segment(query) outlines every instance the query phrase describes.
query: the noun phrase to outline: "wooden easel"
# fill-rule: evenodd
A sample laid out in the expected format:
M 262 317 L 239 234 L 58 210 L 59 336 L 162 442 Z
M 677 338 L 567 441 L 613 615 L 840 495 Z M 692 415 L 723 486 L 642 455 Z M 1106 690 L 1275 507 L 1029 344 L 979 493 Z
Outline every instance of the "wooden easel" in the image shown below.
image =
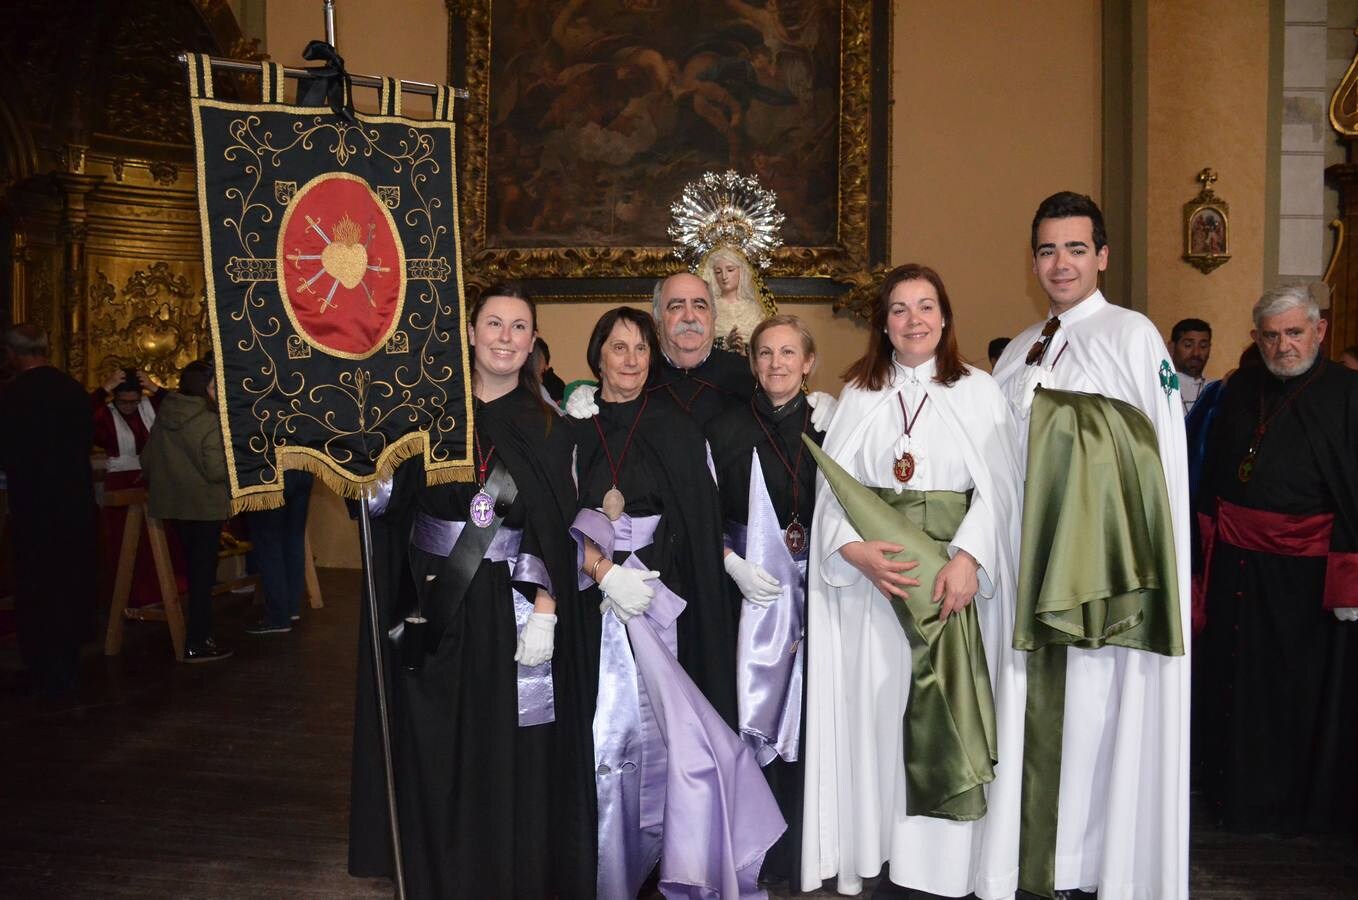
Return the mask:
M 186 630 L 183 599 L 178 590 L 163 524 L 160 520 L 150 517 L 146 511 L 146 491 L 140 487 L 104 492 L 104 506 L 126 507 L 128 511 L 122 537 L 105 642 L 105 655 L 116 655 L 121 652 L 125 620 L 131 619 L 141 621 L 163 621 L 169 627 L 175 659 L 183 659 Z M 150 544 L 161 597 L 161 603 L 137 608 L 128 608 L 127 604 L 143 525 Z M 214 597 L 242 587 L 252 587 L 258 592 L 259 577 L 246 575 L 215 584 L 212 593 Z

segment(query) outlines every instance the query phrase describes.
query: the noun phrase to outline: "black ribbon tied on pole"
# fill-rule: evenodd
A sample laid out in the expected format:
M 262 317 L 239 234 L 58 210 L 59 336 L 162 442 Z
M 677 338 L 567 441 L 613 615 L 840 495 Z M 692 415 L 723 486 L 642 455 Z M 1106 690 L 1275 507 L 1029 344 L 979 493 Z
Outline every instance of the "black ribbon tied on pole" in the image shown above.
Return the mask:
M 308 69 L 310 77 L 299 82 L 298 105 L 309 106 L 328 104 L 335 115 L 350 124 L 357 125 L 352 102 L 352 83 L 342 58 L 334 47 L 325 41 L 312 40 L 303 51 L 303 58 L 309 61 L 323 61 L 325 66 Z

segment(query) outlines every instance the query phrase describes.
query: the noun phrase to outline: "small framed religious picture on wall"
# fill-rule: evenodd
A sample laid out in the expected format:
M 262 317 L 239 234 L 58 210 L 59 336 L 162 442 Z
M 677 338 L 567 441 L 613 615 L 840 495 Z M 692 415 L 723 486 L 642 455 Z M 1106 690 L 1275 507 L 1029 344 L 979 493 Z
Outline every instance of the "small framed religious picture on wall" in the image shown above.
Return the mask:
M 1199 194 L 1184 205 L 1184 259 L 1206 275 L 1230 259 L 1229 205 L 1215 194 L 1212 185 L 1218 177 L 1212 169 L 1205 168 L 1196 176 L 1201 185 Z

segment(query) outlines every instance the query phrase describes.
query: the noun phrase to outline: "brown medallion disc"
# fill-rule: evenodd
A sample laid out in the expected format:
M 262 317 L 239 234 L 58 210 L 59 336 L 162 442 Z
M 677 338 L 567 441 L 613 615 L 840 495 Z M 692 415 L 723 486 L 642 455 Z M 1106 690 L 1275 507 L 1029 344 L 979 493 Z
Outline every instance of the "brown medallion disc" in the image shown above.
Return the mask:
M 784 534 L 786 546 L 792 555 L 796 556 L 805 550 L 807 543 L 807 533 L 805 528 L 795 517 L 785 530 Z
M 623 513 L 625 506 L 625 498 L 616 486 L 609 489 L 603 496 L 601 508 L 610 521 L 616 521 Z

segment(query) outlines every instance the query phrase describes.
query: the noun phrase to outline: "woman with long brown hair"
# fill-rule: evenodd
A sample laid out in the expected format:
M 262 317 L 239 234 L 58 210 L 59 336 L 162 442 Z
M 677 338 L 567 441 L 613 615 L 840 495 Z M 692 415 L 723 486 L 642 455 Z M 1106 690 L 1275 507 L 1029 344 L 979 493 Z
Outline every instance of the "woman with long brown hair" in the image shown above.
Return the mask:
M 427 486 L 418 459 L 402 465 L 374 522 L 374 572 L 384 632 L 397 642 L 388 657 L 394 769 L 407 892 L 411 898 L 510 897 L 593 897 L 595 878 L 591 693 L 578 682 L 581 660 L 594 656 L 580 629 L 591 629 L 597 644 L 598 615 L 577 605 L 575 549 L 567 530 L 576 505 L 568 430 L 541 398 L 536 374 L 528 363 L 536 334 L 536 309 L 530 296 L 519 285 L 503 284 L 487 288 L 472 305 L 467 320 L 472 367 L 474 480 Z M 354 875 L 392 874 L 385 822 L 386 808 L 370 658 L 360 659 L 349 866 Z
M 807 891 L 836 875 L 841 893 L 857 893 L 862 879 L 880 874 L 894 884 L 935 895 L 992 897 L 1013 893 L 1017 864 L 1008 841 L 985 830 L 997 807 L 1017 805 L 1022 734 L 1021 666 L 1011 648 L 1019 484 L 1009 408 L 991 377 L 961 361 L 951 304 L 941 277 L 925 265 L 907 264 L 888 272 L 878 293 L 867 350 L 850 368 L 822 448 L 837 465 L 945 551 L 948 559 L 930 584 L 911 577 L 917 563 L 899 558 L 903 546 L 862 535 L 825 478 L 819 479 L 812 530 L 808 592 L 808 652 L 802 886 Z M 955 746 L 927 729 L 908 728 L 907 709 L 937 686 L 920 680 L 923 671 L 954 678 L 964 669 L 984 710 L 980 755 L 991 763 L 973 772 Z M 970 661 L 951 668 L 920 635 L 938 634 L 962 630 Z M 924 796 L 939 783 L 930 773 L 959 769 L 967 804 L 946 793 Z

